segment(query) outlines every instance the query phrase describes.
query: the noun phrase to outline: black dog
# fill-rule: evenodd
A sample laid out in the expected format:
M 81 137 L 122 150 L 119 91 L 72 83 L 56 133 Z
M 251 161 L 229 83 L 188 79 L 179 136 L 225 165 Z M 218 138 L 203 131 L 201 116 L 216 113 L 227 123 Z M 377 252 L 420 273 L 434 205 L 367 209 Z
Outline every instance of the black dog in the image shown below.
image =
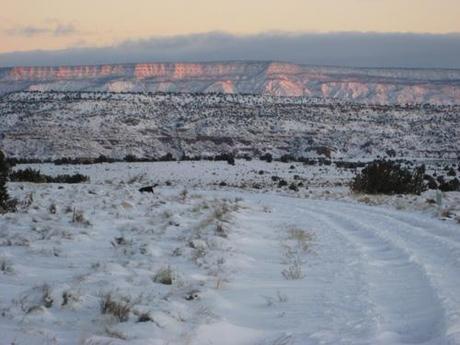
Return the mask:
M 139 192 L 144 193 L 154 193 L 154 188 L 158 186 L 158 184 L 154 184 L 156 185 L 143 187 L 139 189 Z

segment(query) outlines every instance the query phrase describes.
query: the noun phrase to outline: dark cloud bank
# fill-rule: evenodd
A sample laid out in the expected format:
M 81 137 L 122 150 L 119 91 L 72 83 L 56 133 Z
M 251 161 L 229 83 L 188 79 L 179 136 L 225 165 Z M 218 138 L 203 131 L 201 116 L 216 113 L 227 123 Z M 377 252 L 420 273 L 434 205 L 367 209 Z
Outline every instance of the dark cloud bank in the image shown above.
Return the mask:
M 66 65 L 145 62 L 184 62 L 242 60 L 273 60 L 293 62 L 303 64 L 363 67 L 442 68 L 460 68 L 460 33 L 446 34 L 377 33 L 308 33 L 302 34 L 274 33 L 240 36 L 217 32 L 209 33 L 155 38 L 125 42 L 111 47 L 95 48 L 72 48 L 56 51 L 41 51 L 19 52 L 0 54 L 0 66 L 36 65 Z

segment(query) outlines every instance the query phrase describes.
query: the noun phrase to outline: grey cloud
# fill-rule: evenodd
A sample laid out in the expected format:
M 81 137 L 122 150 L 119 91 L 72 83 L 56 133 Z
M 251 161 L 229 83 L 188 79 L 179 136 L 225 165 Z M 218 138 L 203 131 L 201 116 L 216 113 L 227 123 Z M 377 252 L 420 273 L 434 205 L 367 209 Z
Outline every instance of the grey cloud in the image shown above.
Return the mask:
M 27 26 L 11 28 L 5 31 L 7 34 L 12 35 L 19 36 L 32 37 L 40 35 L 63 36 L 72 34 L 76 34 L 79 32 L 73 24 L 67 24 L 57 23 L 51 26 Z
M 32 65 L 89 64 L 172 61 L 177 62 L 219 61 L 230 60 L 274 60 L 316 65 L 334 65 L 358 67 L 444 68 L 460 68 L 460 33 L 444 34 L 380 33 L 341 32 L 335 33 L 305 33 L 299 34 L 275 32 L 241 36 L 218 32 L 165 37 L 157 37 L 141 40 L 129 40 L 113 46 L 100 48 L 84 48 L 78 47 L 56 51 L 35 51 L 0 54 L 0 66 Z

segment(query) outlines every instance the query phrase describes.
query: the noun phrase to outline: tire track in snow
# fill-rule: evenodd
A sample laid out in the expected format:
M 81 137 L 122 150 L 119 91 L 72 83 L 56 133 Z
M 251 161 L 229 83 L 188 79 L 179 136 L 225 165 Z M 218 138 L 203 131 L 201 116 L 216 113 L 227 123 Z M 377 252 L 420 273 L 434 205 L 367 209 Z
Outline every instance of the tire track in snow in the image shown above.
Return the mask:
M 269 329 L 274 338 L 287 335 L 291 344 L 369 344 L 368 339 L 372 336 L 375 326 L 371 309 L 368 303 L 366 283 L 363 276 L 362 259 L 354 245 L 337 235 L 337 231 L 331 229 L 334 224 L 324 217 L 305 216 L 305 210 L 299 212 L 294 208 L 298 201 L 290 199 L 286 205 L 285 200 L 276 198 L 270 204 L 273 208 L 272 214 L 265 216 L 250 210 L 240 213 L 235 221 L 236 246 L 249 260 L 252 264 L 242 269 L 225 291 L 220 291 L 218 299 L 211 304 L 218 305 L 217 314 L 225 316 L 226 320 L 236 325 L 256 329 Z M 282 266 L 280 252 L 280 239 L 286 227 L 291 224 L 306 230 L 312 230 L 318 237 L 314 246 L 316 254 L 307 255 L 304 270 L 306 276 L 303 280 L 286 281 L 281 274 Z M 262 296 L 276 296 L 277 290 L 287 297 L 287 302 L 268 307 L 264 305 Z M 266 344 L 271 344 L 270 335 Z
M 266 194 L 263 198 L 257 195 L 239 194 L 250 205 L 266 205 L 272 208 L 272 214 L 264 215 L 250 209 L 240 214 L 236 223 L 235 239 L 241 236 L 247 238 L 234 242 L 241 252 L 251 258 L 253 264 L 248 267 L 243 267 L 227 291 L 217 293 L 231 306 L 217 311 L 230 322 L 254 329 L 265 330 L 266 338 L 260 344 L 277 344 L 278 338 L 288 345 L 301 344 L 404 344 L 449 345 L 460 344 L 460 268 L 455 266 L 459 259 L 458 244 L 459 236 L 454 227 L 425 216 L 360 205 L 349 205 L 340 202 L 305 200 Z M 304 280 L 289 282 L 283 281 L 279 273 L 282 267 L 276 260 L 276 241 L 282 231 L 279 225 L 285 223 L 312 231 L 318 235 L 315 245 L 316 255 L 307 256 Z M 273 293 L 279 290 L 289 296 L 289 302 L 269 310 L 254 302 L 260 295 Z M 283 317 L 275 317 L 274 313 L 280 311 Z
M 446 331 L 447 339 L 453 343 L 460 343 L 460 248 L 455 239 L 460 233 L 460 229 L 456 224 L 443 223 L 435 219 L 414 220 L 402 213 L 388 210 L 378 209 L 363 210 L 343 205 L 342 210 L 359 218 L 365 216 L 372 220 L 374 230 L 378 228 L 383 236 L 391 240 L 397 245 L 404 248 L 409 254 L 412 260 L 422 266 L 440 298 L 446 313 Z M 443 235 L 434 234 L 432 229 L 442 229 Z M 449 236 L 453 237 L 452 241 L 448 241 Z
M 307 208 L 341 222 L 343 229 L 347 232 L 350 239 L 360 246 L 368 262 L 366 267 L 370 289 L 369 293 L 380 319 L 378 320 L 379 326 L 376 336 L 376 342 L 412 343 L 447 344 L 445 318 L 445 311 L 436 287 L 432 285 L 430 278 L 423 265 L 415 261 L 408 250 L 381 234 L 389 223 L 379 222 L 380 227 L 375 226 L 376 220 L 364 211 L 350 215 L 355 208 L 341 208 L 340 203 L 330 203 L 327 208 L 310 204 Z

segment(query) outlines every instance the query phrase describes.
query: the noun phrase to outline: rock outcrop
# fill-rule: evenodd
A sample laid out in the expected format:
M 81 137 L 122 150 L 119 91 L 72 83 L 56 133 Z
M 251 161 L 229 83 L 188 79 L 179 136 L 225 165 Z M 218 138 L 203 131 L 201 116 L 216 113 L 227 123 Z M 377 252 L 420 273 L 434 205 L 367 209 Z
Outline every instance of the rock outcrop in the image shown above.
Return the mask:
M 29 91 L 81 91 L 142 92 L 204 92 L 266 94 L 276 96 L 302 96 L 335 98 L 360 102 L 384 104 L 396 103 L 400 104 L 411 103 L 460 104 L 460 70 L 386 69 L 367 69 L 328 67 L 317 67 L 275 62 L 216 62 L 214 63 L 154 63 L 115 65 L 43 67 L 17 67 L 0 69 L 0 95 L 14 91 L 24 90 Z

